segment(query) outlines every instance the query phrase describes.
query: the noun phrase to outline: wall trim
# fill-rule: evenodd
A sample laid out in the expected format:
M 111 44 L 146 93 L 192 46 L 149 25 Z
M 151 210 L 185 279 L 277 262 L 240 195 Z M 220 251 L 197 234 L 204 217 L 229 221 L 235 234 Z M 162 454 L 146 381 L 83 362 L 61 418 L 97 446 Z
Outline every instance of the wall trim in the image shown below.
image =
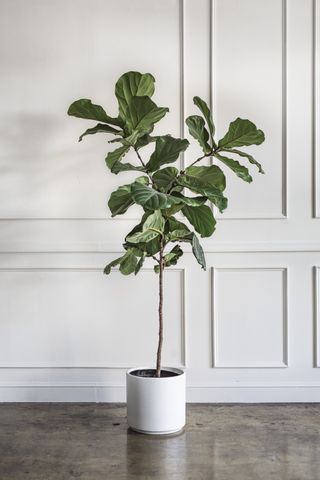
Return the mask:
M 65 253 L 70 254 L 93 253 L 91 254 L 101 253 L 105 254 L 112 253 L 121 253 L 118 243 L 92 242 L 64 242 L 59 244 L 48 242 L 12 242 L 0 244 L 0 255 L 29 254 L 60 254 Z M 320 252 L 320 242 L 262 242 L 236 242 L 232 241 L 218 242 L 213 241 L 210 245 L 203 242 L 203 248 L 205 253 L 275 253 L 279 252 L 290 253 L 297 253 Z M 191 248 L 187 245 L 184 245 L 184 252 L 191 252 Z
M 208 403 L 252 403 L 305 402 L 319 402 L 320 388 L 320 384 L 302 384 L 290 385 L 284 384 L 280 385 L 227 385 L 205 386 L 191 386 L 187 387 L 187 402 Z M 0 385 L 0 403 L 5 402 L 105 402 L 126 402 L 126 388 L 124 385 L 113 386 L 101 384 L 80 384 L 42 384 L 32 385 L 28 384 L 12 385 Z

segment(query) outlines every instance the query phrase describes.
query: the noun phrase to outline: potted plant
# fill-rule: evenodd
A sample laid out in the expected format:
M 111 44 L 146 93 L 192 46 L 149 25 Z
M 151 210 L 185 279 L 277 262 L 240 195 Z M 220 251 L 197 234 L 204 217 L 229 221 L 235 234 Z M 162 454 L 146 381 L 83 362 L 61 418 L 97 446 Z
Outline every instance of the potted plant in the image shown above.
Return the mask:
M 80 136 L 79 141 L 88 135 L 103 133 L 115 136 L 109 143 L 118 145 L 106 157 L 106 164 L 112 173 L 117 174 L 126 171 L 136 171 L 138 176 L 132 183 L 121 186 L 111 194 L 108 204 L 113 217 L 124 214 L 133 204 L 139 205 L 143 210 L 141 220 L 126 236 L 123 244 L 124 254 L 105 266 L 104 273 L 109 275 L 112 268 L 117 267 L 123 275 L 138 274 L 147 257 L 155 261 L 154 270 L 158 276 L 159 300 L 158 314 L 159 334 L 155 367 L 130 369 L 127 373 L 127 406 L 129 426 L 139 432 L 158 434 L 177 432 L 185 426 L 185 373 L 182 369 L 162 367 L 161 358 L 163 339 L 163 292 L 164 270 L 177 263 L 183 252 L 180 244 L 189 243 L 194 256 L 202 268 L 206 269 L 205 256 L 197 236 L 210 237 L 215 230 L 216 222 L 210 204 L 214 204 L 221 213 L 227 208 L 227 199 L 224 195 L 226 179 L 220 164 L 230 169 L 244 181 L 250 183 L 252 179 L 247 167 L 239 163 L 233 156 L 240 157 L 257 166 L 260 173 L 264 173 L 261 165 L 249 154 L 237 148 L 264 142 L 264 134 L 250 120 L 238 118 L 230 124 L 228 131 L 219 141 L 214 140 L 215 129 L 210 109 L 202 99 L 196 96 L 193 100 L 201 115 L 191 115 L 185 120 L 190 134 L 199 144 L 202 154 L 187 167 L 180 171 L 174 164 L 189 145 L 188 139 L 175 138 L 170 135 L 153 135 L 154 126 L 165 116 L 169 109 L 165 107 L 158 107 L 151 99 L 154 93 L 155 78 L 149 73 L 144 74 L 130 71 L 121 76 L 114 87 L 119 106 L 118 117 L 110 117 L 101 106 L 94 104 L 88 99 L 80 99 L 71 104 L 68 110 L 69 115 L 99 122 L 94 126 L 88 129 Z M 124 158 L 129 151 L 134 151 L 137 162 L 127 163 Z M 145 158 L 143 148 L 153 143 L 153 151 L 149 159 Z M 199 164 L 202 160 L 212 158 L 214 162 L 210 166 Z M 184 216 L 187 223 L 181 221 Z

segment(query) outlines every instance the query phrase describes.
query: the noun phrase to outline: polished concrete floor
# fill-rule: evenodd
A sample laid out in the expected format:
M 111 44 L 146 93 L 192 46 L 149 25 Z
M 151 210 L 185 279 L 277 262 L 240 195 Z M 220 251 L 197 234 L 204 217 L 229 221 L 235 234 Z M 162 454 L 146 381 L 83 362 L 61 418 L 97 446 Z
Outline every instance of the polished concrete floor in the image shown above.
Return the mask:
M 118 404 L 0 404 L 0 480 L 69 480 L 73 479 L 90 480 L 157 479 L 182 480 L 270 480 L 320 480 L 320 404 L 262 405 L 215 405 L 197 404 L 188 406 L 188 422 L 185 432 L 178 436 L 169 438 L 156 438 L 127 431 L 125 406 Z

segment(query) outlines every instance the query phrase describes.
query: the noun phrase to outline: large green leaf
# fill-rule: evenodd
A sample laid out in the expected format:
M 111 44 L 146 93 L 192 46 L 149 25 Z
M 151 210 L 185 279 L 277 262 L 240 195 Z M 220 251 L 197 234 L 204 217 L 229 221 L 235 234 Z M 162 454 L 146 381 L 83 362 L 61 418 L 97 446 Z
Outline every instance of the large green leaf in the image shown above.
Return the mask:
M 134 273 L 137 266 L 138 261 L 133 249 L 129 248 L 125 253 L 124 255 L 116 259 L 111 262 L 105 267 L 104 272 L 106 274 L 110 274 L 112 267 L 119 265 L 120 272 L 125 275 L 130 275 L 128 274 Z
M 207 237 L 211 236 L 215 229 L 216 220 L 213 216 L 212 210 L 207 206 L 203 205 L 196 207 L 186 206 L 182 208 L 182 212 L 193 226 L 198 233 L 203 237 Z
M 179 172 L 177 168 L 173 167 L 167 167 L 162 169 L 161 169 L 154 173 L 152 177 L 152 179 L 157 188 L 161 189 L 161 191 L 167 192 L 173 184 L 175 181 L 177 177 Z
M 161 165 L 174 162 L 177 160 L 181 152 L 184 152 L 187 148 L 189 144 L 188 140 L 184 139 L 174 138 L 169 135 L 157 137 L 156 143 L 155 150 L 152 154 L 149 161 L 146 166 L 149 171 L 152 172 L 159 169 Z
M 158 237 L 159 233 L 155 231 L 149 229 L 141 232 L 138 232 L 130 236 L 127 236 L 126 239 L 129 243 L 145 243 L 149 242 L 157 237 Z
M 212 145 L 214 143 L 213 138 L 215 131 L 215 127 L 213 121 L 211 112 L 208 106 L 204 100 L 197 96 L 196 95 L 193 99 L 194 104 L 199 108 L 203 115 L 206 121 L 207 125 L 209 129 L 211 141 Z
M 146 134 L 151 132 L 154 126 L 169 110 L 167 107 L 159 107 L 147 96 L 142 96 L 140 97 L 132 97 L 127 106 L 125 112 L 126 124 L 128 128 L 129 134 L 135 134 L 136 140 Z
M 122 146 L 111 152 L 109 152 L 105 160 L 107 165 L 112 172 L 113 172 L 113 168 L 115 164 L 121 160 L 125 154 L 129 151 L 130 147 L 128 146 Z
M 79 142 L 82 141 L 83 137 L 89 135 L 91 135 L 97 133 L 106 133 L 119 134 L 120 132 L 121 131 L 117 130 L 110 126 L 105 124 L 101 124 L 99 123 L 94 127 L 87 129 L 79 138 Z
M 209 201 L 216 205 L 220 212 L 227 208 L 227 204 L 228 202 L 227 198 L 223 195 L 222 191 L 218 188 L 205 181 L 203 181 L 201 177 L 199 178 L 195 176 L 181 175 L 178 181 L 180 185 L 189 189 L 193 192 L 201 195 L 206 197 Z M 195 167 L 198 168 L 203 168 L 201 167 Z M 206 168 L 211 168 L 209 167 L 203 167 Z
M 265 139 L 264 134 L 262 130 L 257 129 L 256 125 L 250 121 L 246 119 L 237 118 L 236 120 L 230 123 L 228 131 L 223 138 L 219 141 L 218 146 L 222 148 L 230 148 L 235 147 L 246 146 L 255 144 L 258 145 L 262 143 Z
M 115 118 L 108 116 L 103 108 L 99 105 L 93 104 L 90 99 L 79 99 L 71 104 L 68 110 L 68 115 L 80 118 L 88 119 L 110 124 L 118 126 L 123 128 L 124 122 L 119 118 Z
M 111 193 L 110 198 L 108 202 L 108 205 L 113 217 L 120 214 L 124 214 L 130 206 L 134 204 L 132 197 L 131 190 L 131 185 L 122 185 L 115 191 Z
M 124 119 L 126 118 L 125 114 L 126 108 L 130 101 L 132 97 L 137 96 L 146 96 L 151 97 L 154 92 L 154 85 L 155 79 L 150 73 L 142 74 L 139 72 L 131 71 L 122 75 L 118 80 L 116 84 L 115 90 L 115 94 L 118 99 L 119 105 L 119 113 L 120 117 Z
M 205 122 L 203 118 L 194 114 L 193 116 L 189 116 L 186 120 L 187 125 L 190 133 L 199 143 L 201 147 L 206 155 L 210 154 L 211 148 L 208 142 L 209 138 L 209 134 L 205 126 Z
M 145 243 L 149 242 L 157 237 L 162 234 L 164 229 L 165 221 L 161 214 L 160 210 L 156 210 L 156 211 L 149 215 L 143 224 L 142 231 L 138 231 L 126 237 L 126 241 L 130 243 Z
M 165 220 L 162 215 L 160 210 L 156 210 L 151 214 L 147 217 L 143 225 L 143 229 L 147 230 L 148 229 L 152 229 L 156 230 L 161 233 L 163 233 L 165 224 Z
M 134 182 L 131 187 L 131 190 L 134 201 L 138 204 L 147 209 L 153 210 L 169 208 L 174 202 L 165 194 L 157 191 L 150 187 L 141 184 L 136 182 Z
M 194 197 L 187 197 L 183 195 L 180 193 L 175 193 L 171 195 L 176 198 L 181 203 L 185 205 L 192 206 L 200 206 L 204 204 L 207 200 L 208 199 L 204 196 Z
M 226 165 L 227 166 L 239 177 L 243 180 L 249 183 L 252 182 L 252 178 L 247 168 L 234 159 L 223 156 L 215 152 L 214 157 L 216 158 Z
M 132 250 L 129 249 L 124 256 L 119 266 L 120 272 L 124 275 L 128 275 L 135 272 L 137 265 L 138 261 L 137 258 L 132 251 Z
M 222 192 L 226 187 L 226 178 L 222 170 L 216 165 L 212 165 L 209 167 L 203 166 L 199 167 L 195 165 L 187 168 L 184 175 L 181 175 L 178 180 L 179 185 L 190 188 L 190 190 L 192 186 L 199 187 L 214 187 Z
M 239 155 L 239 156 L 247 158 L 250 163 L 255 165 L 258 167 L 259 173 L 265 174 L 263 173 L 265 173 L 260 163 L 255 160 L 253 156 L 245 152 L 235 149 L 233 149 L 223 148 L 222 151 L 233 153 Z

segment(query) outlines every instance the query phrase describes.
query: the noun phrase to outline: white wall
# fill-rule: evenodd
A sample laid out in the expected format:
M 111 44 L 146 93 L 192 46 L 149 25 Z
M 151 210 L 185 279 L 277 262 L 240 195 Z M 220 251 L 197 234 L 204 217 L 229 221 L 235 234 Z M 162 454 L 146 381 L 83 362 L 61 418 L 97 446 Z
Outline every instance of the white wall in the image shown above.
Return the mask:
M 189 401 L 320 401 L 320 241 L 319 138 L 320 106 L 320 0 L 219 0 L 127 0 L 1 0 L 0 7 L 1 110 L 0 117 L 0 401 L 92 400 L 117 401 L 125 399 L 125 367 L 153 364 L 156 345 L 157 315 L 157 279 L 148 265 L 137 278 L 127 278 L 115 273 L 108 277 L 102 276 L 102 267 L 119 252 L 124 234 L 134 225 L 140 211 L 132 209 L 124 218 L 111 219 L 106 206 L 107 197 L 114 188 L 131 178 L 131 174 L 110 175 L 103 162 L 108 149 L 103 135 L 89 138 L 78 144 L 76 139 L 88 124 L 66 116 L 67 107 L 76 98 L 87 97 L 106 106 L 111 114 L 117 114 L 112 85 L 123 72 L 132 69 L 153 73 L 157 79 L 156 102 L 171 109 L 158 132 L 186 135 L 182 119 L 195 111 L 191 98 L 197 94 L 213 103 L 218 133 L 223 135 L 230 121 L 239 116 L 252 119 L 266 133 L 266 143 L 253 151 L 265 167 L 266 176 L 254 174 L 254 184 L 248 185 L 229 175 L 229 210 L 220 217 L 216 235 L 204 242 L 208 266 L 207 273 L 200 270 L 189 251 L 179 265 L 166 273 L 165 332 L 164 363 L 187 368 Z M 199 151 L 194 143 L 183 159 L 187 165 Z

